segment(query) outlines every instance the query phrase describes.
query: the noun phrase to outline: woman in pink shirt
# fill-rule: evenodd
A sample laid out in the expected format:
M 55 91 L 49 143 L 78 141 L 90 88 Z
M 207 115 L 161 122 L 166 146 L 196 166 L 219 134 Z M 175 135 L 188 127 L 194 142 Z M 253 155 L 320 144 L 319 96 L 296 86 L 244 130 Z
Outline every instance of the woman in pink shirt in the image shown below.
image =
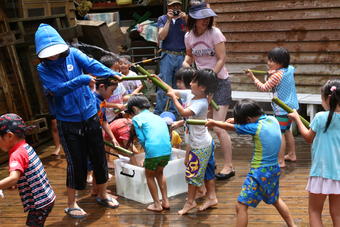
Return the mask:
M 215 16 L 217 16 L 213 10 L 207 7 L 205 3 L 192 6 L 189 10 L 188 24 L 189 32 L 185 34 L 186 55 L 183 63 L 183 67 L 190 67 L 194 62 L 198 69 L 210 68 L 217 74 L 218 80 L 218 87 L 212 99 L 220 106 L 219 110 L 213 110 L 213 119 L 217 120 L 224 121 L 226 117 L 228 108 L 231 103 L 231 87 L 228 73 L 225 64 L 226 50 L 225 45 L 226 39 L 222 33 L 218 28 L 213 26 Z M 219 139 L 224 156 L 224 164 L 223 168 L 216 176 L 217 179 L 227 179 L 235 175 L 235 172 L 232 165 L 232 153 L 230 136 L 225 130 L 215 127 L 214 130 Z

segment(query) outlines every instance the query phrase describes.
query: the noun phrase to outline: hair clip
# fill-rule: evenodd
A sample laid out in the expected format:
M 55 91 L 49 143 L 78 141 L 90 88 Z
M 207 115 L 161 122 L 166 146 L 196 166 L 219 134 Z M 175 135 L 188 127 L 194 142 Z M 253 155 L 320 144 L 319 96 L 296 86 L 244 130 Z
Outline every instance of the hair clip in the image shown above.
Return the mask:
M 336 86 L 332 86 L 330 89 L 331 92 L 337 91 L 335 90 L 337 89 Z

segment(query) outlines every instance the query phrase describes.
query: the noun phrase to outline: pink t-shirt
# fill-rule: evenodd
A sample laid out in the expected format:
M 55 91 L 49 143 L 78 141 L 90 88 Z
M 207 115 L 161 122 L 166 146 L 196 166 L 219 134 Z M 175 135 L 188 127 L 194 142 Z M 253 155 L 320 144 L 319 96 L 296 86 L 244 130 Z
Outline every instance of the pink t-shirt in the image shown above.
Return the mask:
M 216 53 L 214 47 L 217 43 L 226 42 L 226 39 L 220 30 L 215 27 L 211 27 L 213 28 L 208 30 L 200 36 L 197 36 L 191 31 L 185 34 L 185 44 L 187 49 L 191 49 L 196 65 L 198 69 L 202 69 L 207 68 L 212 69 L 215 67 L 217 60 Z M 217 75 L 218 79 L 225 79 L 229 77 L 229 75 L 225 66 L 224 65 Z

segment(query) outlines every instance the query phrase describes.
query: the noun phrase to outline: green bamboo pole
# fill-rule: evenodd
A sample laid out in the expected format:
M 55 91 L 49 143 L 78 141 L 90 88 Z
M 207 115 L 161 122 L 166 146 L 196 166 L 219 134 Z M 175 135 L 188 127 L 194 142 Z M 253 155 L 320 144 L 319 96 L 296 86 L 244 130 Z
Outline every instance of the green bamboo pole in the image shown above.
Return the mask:
M 267 74 L 268 72 L 267 71 L 263 71 L 259 70 L 248 69 L 248 71 L 250 71 L 254 73 L 263 74 Z
M 205 125 L 207 122 L 207 120 L 192 119 L 188 119 L 187 121 L 186 119 L 186 123 L 192 125 Z
M 123 76 L 122 79 L 123 81 L 128 80 L 145 80 L 149 77 L 145 75 L 138 75 L 136 76 Z
M 151 74 L 139 65 L 137 64 L 134 65 L 137 70 L 141 73 L 147 75 L 149 79 L 151 79 L 154 84 L 159 87 L 164 91 L 167 92 L 168 90 L 169 89 L 156 78 L 155 77 L 151 77 Z M 213 99 L 211 102 L 212 107 L 216 110 L 218 111 L 219 109 L 219 107 Z
M 279 98 L 275 97 L 271 100 L 275 103 L 289 113 L 292 113 L 293 111 L 293 109 L 292 109 L 281 100 Z M 303 124 L 308 128 L 310 128 L 310 123 L 300 115 L 299 116 Z
M 115 146 L 112 144 L 106 141 L 104 141 L 104 144 L 124 154 L 128 156 L 132 156 L 133 154 L 134 153 L 126 149 L 119 146 Z

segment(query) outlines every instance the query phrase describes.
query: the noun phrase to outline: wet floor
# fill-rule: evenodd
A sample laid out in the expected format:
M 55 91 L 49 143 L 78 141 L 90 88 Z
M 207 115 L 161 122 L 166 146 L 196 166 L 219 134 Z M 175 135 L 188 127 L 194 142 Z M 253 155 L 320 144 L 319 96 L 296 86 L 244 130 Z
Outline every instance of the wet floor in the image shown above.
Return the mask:
M 38 150 L 51 183 L 57 195 L 55 206 L 46 222 L 46 226 L 168 226 L 233 226 L 235 222 L 235 204 L 242 184 L 249 169 L 249 161 L 251 157 L 252 145 L 251 136 L 240 136 L 231 132 L 233 147 L 233 162 L 237 175 L 229 180 L 215 182 L 219 205 L 215 208 L 200 212 L 195 209 L 187 215 L 181 216 L 177 215 L 177 211 L 182 208 L 187 194 L 182 194 L 170 198 L 171 210 L 156 213 L 145 210 L 146 205 L 119 197 L 120 207 L 116 209 L 106 209 L 96 204 L 95 197 L 90 196 L 90 188 L 78 193 L 79 205 L 90 215 L 82 220 L 73 219 L 65 215 L 64 210 L 66 206 L 65 171 L 66 165 L 64 154 L 60 159 L 49 156 L 53 149 L 51 144 L 42 145 Z M 308 195 L 304 188 L 307 182 L 310 164 L 310 146 L 300 137 L 296 137 L 296 146 L 298 162 L 294 163 L 287 163 L 287 167 L 283 169 L 280 181 L 280 196 L 287 204 L 298 226 L 308 226 Z M 23 211 L 17 190 L 5 190 L 5 199 L 0 199 L 0 226 L 24 226 L 26 215 Z M 261 203 L 256 209 L 249 208 L 249 226 L 285 226 L 284 222 L 276 210 L 272 206 Z M 222 166 L 222 154 L 216 139 L 217 149 L 215 154 L 217 165 L 217 172 Z M 325 226 L 331 225 L 327 202 L 324 209 L 323 218 Z M 0 177 L 7 176 L 7 164 L 1 164 Z M 115 178 L 109 182 L 109 189 L 115 192 Z M 202 204 L 203 200 L 198 200 L 198 204 Z M 115 170 L 110 170 L 113 175 Z

